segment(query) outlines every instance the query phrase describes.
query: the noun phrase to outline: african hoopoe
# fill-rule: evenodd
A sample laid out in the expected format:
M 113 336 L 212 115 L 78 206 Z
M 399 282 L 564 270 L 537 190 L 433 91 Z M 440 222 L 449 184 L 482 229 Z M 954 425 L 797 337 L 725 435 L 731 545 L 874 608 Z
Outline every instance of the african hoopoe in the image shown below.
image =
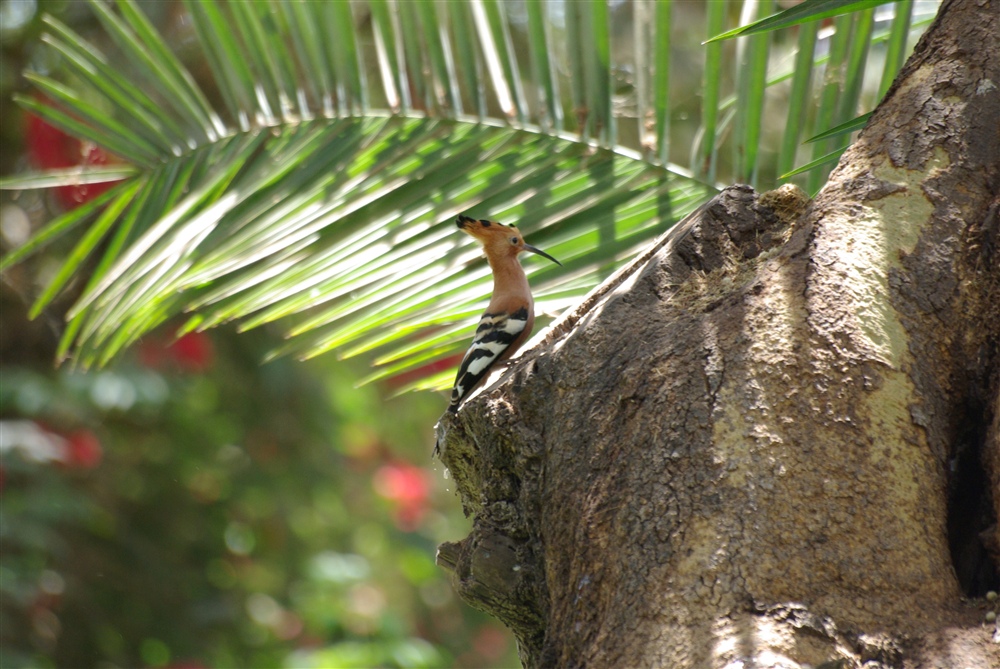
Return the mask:
M 534 320 L 534 304 L 528 281 L 517 257 L 521 251 L 531 251 L 561 265 L 556 259 L 542 251 L 525 243 L 521 234 L 514 226 L 460 215 L 456 221 L 457 227 L 481 242 L 493 273 L 494 285 L 491 300 L 477 327 L 474 339 L 460 365 L 448 410 L 455 413 L 463 399 L 485 378 L 491 367 L 509 358 L 529 338 Z

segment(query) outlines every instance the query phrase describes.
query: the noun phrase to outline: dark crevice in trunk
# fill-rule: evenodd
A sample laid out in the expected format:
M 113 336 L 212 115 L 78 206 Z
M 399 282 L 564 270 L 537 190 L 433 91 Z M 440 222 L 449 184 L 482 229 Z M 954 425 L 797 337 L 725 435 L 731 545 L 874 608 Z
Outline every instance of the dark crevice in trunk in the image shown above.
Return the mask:
M 972 402 L 979 405 L 968 407 L 967 419 L 950 464 L 949 480 L 948 523 L 949 546 L 953 565 L 963 592 L 970 597 L 983 597 L 988 591 L 1000 589 L 1000 576 L 995 559 L 997 553 L 988 547 L 997 522 L 988 479 L 984 466 L 982 450 L 989 421 L 982 420 L 986 412 L 985 403 Z

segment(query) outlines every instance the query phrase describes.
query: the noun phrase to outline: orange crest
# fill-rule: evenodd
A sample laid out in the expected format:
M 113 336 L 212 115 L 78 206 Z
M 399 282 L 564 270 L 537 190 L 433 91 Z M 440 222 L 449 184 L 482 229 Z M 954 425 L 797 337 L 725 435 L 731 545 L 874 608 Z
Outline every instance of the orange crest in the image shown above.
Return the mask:
M 561 265 L 555 258 L 540 250 L 525 243 L 520 231 L 514 225 L 505 225 L 499 222 L 482 219 L 477 220 L 464 215 L 459 215 L 456 220 L 457 227 L 482 243 L 488 256 L 497 257 L 504 255 L 515 256 L 522 251 L 529 251 L 547 258 Z

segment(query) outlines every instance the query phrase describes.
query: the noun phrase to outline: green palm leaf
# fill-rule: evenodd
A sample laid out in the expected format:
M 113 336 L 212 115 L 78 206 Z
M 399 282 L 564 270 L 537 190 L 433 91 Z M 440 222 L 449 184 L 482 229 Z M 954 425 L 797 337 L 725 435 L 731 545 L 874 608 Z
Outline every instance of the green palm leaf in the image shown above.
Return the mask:
M 763 17 L 734 29 L 711 37 L 707 42 L 711 42 L 782 29 L 830 17 L 869 10 L 894 0 L 808 0 L 772 15 Z
M 637 11 L 648 19 L 627 62 L 616 61 L 613 6 L 599 0 L 555 5 L 529 0 L 525 12 L 497 0 L 444 3 L 373 0 L 367 3 L 248 3 L 184 2 L 210 79 L 198 81 L 169 47 L 134 1 L 90 4 L 115 48 L 104 53 L 55 19 L 47 19 L 46 45 L 61 56 L 72 84 L 53 76 L 31 75 L 50 102 L 22 96 L 18 102 L 48 121 L 105 147 L 128 165 L 5 179 L 3 189 L 123 179 L 98 200 L 56 219 L 29 244 L 3 258 L 4 268 L 90 220 L 54 280 L 37 299 L 33 314 L 47 307 L 74 276 L 85 273 L 85 287 L 71 309 L 59 351 L 81 366 L 102 365 L 153 328 L 182 317 L 180 333 L 235 321 L 244 329 L 272 324 L 288 336 L 273 355 L 366 355 L 382 365 L 368 380 L 399 374 L 461 352 L 489 289 L 488 268 L 472 241 L 456 233 L 451 221 L 460 213 L 519 222 L 529 240 L 564 261 L 562 269 L 529 259 L 525 262 L 541 310 L 552 315 L 572 304 L 632 254 L 713 194 L 716 188 L 670 162 L 670 99 L 667 94 L 672 2 L 639 0 Z M 803 70 L 829 66 L 819 51 L 769 67 L 770 35 L 759 35 L 730 98 L 719 45 L 706 72 L 706 129 L 695 162 L 704 177 L 739 172 L 767 186 L 759 144 L 769 91 Z M 798 77 L 795 130 L 800 138 L 814 110 L 812 77 Z M 624 105 L 615 87 L 635 72 L 636 103 Z M 847 86 L 838 108 L 853 118 L 861 89 Z M 859 37 L 843 58 L 862 66 L 867 51 Z M 451 374 L 439 370 L 410 387 L 439 387 Z M 622 118 L 632 113 L 640 132 L 618 137 Z M 718 162 L 731 124 L 736 157 Z M 891 30 L 893 54 L 911 28 L 910 22 Z M 722 27 L 726 12 L 713 12 L 708 31 Z M 889 30 L 877 30 L 872 42 L 889 39 Z M 798 42 L 812 51 L 817 39 Z

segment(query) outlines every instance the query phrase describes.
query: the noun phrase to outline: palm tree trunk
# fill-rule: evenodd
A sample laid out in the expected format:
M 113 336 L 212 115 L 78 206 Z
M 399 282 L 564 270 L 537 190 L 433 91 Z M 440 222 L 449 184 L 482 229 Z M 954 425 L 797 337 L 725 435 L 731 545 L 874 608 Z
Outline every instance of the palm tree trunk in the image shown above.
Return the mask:
M 974 597 L 997 585 L 997 513 L 1000 500 L 1000 221 L 1000 6 L 996 0 L 948 0 L 867 127 L 814 202 L 790 187 L 759 195 L 746 187 L 728 188 L 609 282 L 441 425 L 443 453 L 474 526 L 470 536 L 439 551 L 465 601 L 500 618 L 515 632 L 527 667 L 847 667 L 1000 666 L 1000 648 L 983 619 L 990 604 Z

